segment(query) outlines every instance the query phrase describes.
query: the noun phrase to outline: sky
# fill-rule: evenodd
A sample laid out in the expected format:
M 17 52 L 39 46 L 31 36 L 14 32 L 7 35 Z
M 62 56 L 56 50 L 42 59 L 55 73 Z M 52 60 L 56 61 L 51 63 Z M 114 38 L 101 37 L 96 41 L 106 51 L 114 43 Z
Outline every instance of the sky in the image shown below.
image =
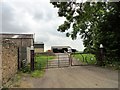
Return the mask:
M 66 37 L 66 34 L 64 33 L 58 32 L 57 29 L 59 25 L 63 24 L 63 23 L 65 19 L 64 17 L 58 17 L 58 13 L 57 15 L 58 9 L 54 7 L 50 2 L 49 0 L 2 0 L 4 1 L 0 1 L 0 17 L 1 15 L 0 22 L 0 29 L 3 29 L 1 30 L 0 31 L 3 33 L 15 33 L 20 34 L 21 33 L 30 34 L 35 34 L 35 42 L 43 42 L 45 46 L 45 51 L 52 48 L 50 47 L 53 46 L 71 46 L 71 47 L 80 51 L 82 51 L 84 48 L 82 40 L 80 37 L 80 35 L 76 40 L 72 40 L 70 37 Z

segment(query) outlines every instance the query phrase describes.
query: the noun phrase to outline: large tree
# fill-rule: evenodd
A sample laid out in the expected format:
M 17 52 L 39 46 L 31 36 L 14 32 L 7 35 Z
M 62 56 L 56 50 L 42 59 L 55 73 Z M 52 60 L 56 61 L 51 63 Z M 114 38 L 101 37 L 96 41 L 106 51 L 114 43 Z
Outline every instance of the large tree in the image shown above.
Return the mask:
M 53 2 L 51 3 L 55 6 L 54 7 L 58 8 L 58 15 L 61 17 L 65 17 L 66 19 L 63 24 L 58 27 L 58 31 L 62 32 L 66 32 L 66 36 L 69 37 L 73 38 L 71 39 L 76 39 L 78 35 L 81 35 L 82 40 L 83 38 L 83 43 L 86 48 L 85 47 L 85 51 L 90 51 L 94 52 L 99 50 L 98 49 L 101 42 L 102 43 L 106 50 L 106 59 L 116 60 L 120 60 L 120 57 L 118 53 L 120 52 L 120 31 L 120 2 L 99 2 L 95 3 L 95 2 L 78 3 L 74 2 Z M 69 29 L 72 28 L 72 31 Z

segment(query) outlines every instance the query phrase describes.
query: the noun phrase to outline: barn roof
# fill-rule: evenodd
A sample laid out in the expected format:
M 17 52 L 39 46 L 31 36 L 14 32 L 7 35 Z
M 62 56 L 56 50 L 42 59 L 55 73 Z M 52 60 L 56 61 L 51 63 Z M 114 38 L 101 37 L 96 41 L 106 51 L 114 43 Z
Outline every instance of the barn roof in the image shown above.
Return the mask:
M 28 39 L 26 38 L 30 39 L 33 39 L 33 36 L 35 35 L 31 34 L 12 34 L 4 33 L 0 33 L 0 37 L 10 39 L 15 39 L 19 38 Z
M 72 48 L 69 46 L 51 46 L 51 48 L 56 48 L 60 49 L 65 48 Z

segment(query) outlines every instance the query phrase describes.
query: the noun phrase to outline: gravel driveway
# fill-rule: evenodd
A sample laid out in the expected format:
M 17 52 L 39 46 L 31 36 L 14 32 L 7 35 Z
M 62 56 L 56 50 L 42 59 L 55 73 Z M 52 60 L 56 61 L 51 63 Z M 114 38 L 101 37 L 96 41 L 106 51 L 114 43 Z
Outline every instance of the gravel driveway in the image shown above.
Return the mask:
M 35 78 L 27 76 L 28 77 L 23 77 L 20 82 L 21 82 L 21 83 L 20 87 L 25 88 L 118 88 L 118 71 L 115 71 L 103 68 L 92 66 L 71 66 L 73 67 L 56 68 L 47 69 L 44 76 L 41 78 Z
M 57 67 L 55 68 L 62 67 L 66 67 L 70 66 L 69 55 L 68 53 L 56 53 L 55 56 L 56 54 L 56 58 L 52 60 L 48 61 L 48 68 L 52 68 Z
M 69 66 L 71 67 L 54 68 L 46 69 L 45 75 L 41 78 L 25 77 L 23 77 L 22 81 L 21 79 L 22 84 L 27 82 L 28 86 L 25 86 L 25 84 L 22 86 L 20 87 L 26 88 L 24 87 L 39 88 L 118 88 L 118 71 L 115 71 L 99 67 L 91 66 Z
M 118 88 L 118 72 L 116 71 L 112 71 L 110 70 L 97 67 L 89 66 L 76 66 L 72 67 L 58 68 L 56 68 L 46 70 L 45 76 L 42 78 L 36 78 L 38 79 L 33 78 L 29 81 L 33 84 L 33 87 L 40 88 Z

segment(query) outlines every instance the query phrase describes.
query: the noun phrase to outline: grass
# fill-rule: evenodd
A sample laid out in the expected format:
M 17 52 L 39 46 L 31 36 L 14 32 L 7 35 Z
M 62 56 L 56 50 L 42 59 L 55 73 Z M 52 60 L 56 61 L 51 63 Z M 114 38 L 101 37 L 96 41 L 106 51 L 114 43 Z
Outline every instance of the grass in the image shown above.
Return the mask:
M 55 58 L 55 56 L 51 56 L 43 55 L 36 55 L 35 58 L 35 71 L 31 72 L 31 76 L 34 77 L 42 77 L 44 74 L 45 70 L 44 69 L 46 68 L 48 60 L 51 60 Z
M 42 77 L 44 74 L 44 70 L 36 70 L 30 74 L 32 75 L 30 76 L 35 77 Z
M 40 70 L 44 68 L 46 68 L 47 63 L 50 59 L 51 60 L 55 58 L 55 56 L 51 56 L 41 55 L 37 55 L 35 58 L 35 68 L 36 70 Z
M 72 55 L 74 56 L 72 57 L 74 57 L 78 60 L 79 60 L 83 63 L 91 64 L 92 65 L 97 63 L 97 61 L 95 57 L 95 55 L 91 54 L 84 54 L 76 53 Z M 115 61 L 114 61 L 110 63 L 108 63 L 107 59 L 104 66 L 101 67 L 110 68 L 116 70 L 120 70 L 120 62 L 118 61 L 119 62 Z M 92 60 L 92 58 L 93 58 L 93 59 Z
M 29 64 L 25 67 L 20 70 L 22 71 L 19 71 L 11 81 L 10 85 L 8 86 L 4 86 L 2 90 L 7 90 L 9 86 L 10 87 L 20 87 L 20 81 L 22 77 L 30 77 L 39 78 L 43 76 L 45 72 L 44 68 L 45 68 L 47 64 L 47 60 L 51 60 L 55 58 L 55 56 L 51 56 L 41 55 L 36 55 L 35 58 L 35 65 L 34 63 L 35 67 L 35 70 L 33 71 L 30 70 L 30 64 Z
M 84 63 L 91 64 L 95 64 L 96 62 L 96 60 L 95 55 L 91 54 L 77 54 L 79 53 L 72 55 L 78 60 L 79 60 Z
M 34 65 L 35 65 L 34 69 L 36 70 L 32 71 L 30 69 L 30 64 L 25 67 L 26 68 L 21 69 L 22 73 L 27 74 L 33 77 L 42 77 L 44 74 L 45 70 L 44 69 L 46 68 L 48 60 L 51 60 L 55 58 L 55 56 L 39 55 L 36 55 L 35 58 Z

